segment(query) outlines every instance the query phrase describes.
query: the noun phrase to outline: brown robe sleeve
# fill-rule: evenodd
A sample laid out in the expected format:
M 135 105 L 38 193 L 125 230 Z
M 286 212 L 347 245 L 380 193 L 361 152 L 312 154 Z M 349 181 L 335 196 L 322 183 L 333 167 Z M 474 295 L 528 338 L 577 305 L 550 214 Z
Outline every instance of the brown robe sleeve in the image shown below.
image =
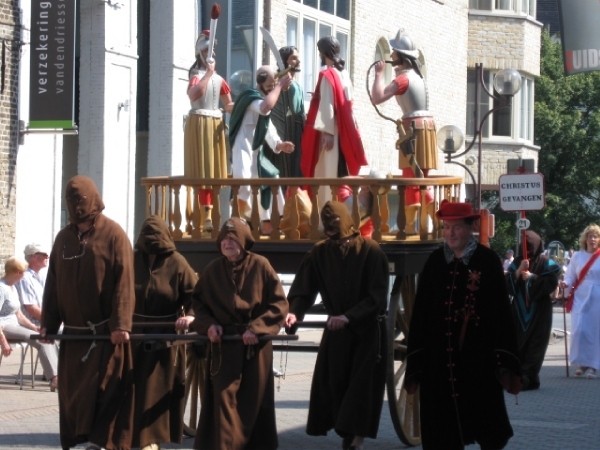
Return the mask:
M 264 311 L 258 316 L 252 319 L 248 325 L 248 329 L 257 335 L 266 334 L 277 334 L 279 331 L 288 313 L 289 307 L 286 296 L 278 276 L 270 264 L 266 263 L 264 269 L 264 277 L 263 281 L 264 285 L 262 300 L 263 305 L 260 309 Z
M 134 275 L 133 268 L 133 252 L 131 244 L 127 236 L 121 228 L 114 233 L 114 256 L 113 260 L 114 282 L 115 280 L 112 300 L 112 313 L 109 322 L 109 327 L 111 332 L 121 330 L 131 332 L 132 328 L 132 318 L 135 307 Z
M 59 232 L 51 252 L 44 290 L 42 308 L 41 327 L 46 329 L 48 334 L 57 334 L 62 322 L 60 315 L 57 297 L 56 274 L 56 259 L 62 256 L 60 253 L 59 245 L 62 232 Z

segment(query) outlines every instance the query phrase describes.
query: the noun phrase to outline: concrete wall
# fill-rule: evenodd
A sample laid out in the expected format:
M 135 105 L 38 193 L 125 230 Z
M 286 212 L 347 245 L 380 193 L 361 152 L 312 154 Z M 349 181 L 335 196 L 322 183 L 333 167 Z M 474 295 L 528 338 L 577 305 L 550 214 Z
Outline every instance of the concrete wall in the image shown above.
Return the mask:
M 183 175 L 183 118 L 191 107 L 186 93 L 188 82 L 188 71 L 195 59 L 195 43 L 197 36 L 197 9 L 195 0 L 178 0 L 165 2 L 152 2 L 150 14 L 150 115 L 148 145 L 148 176 L 173 175 Z M 224 27 L 227 23 L 219 23 Z
M 476 12 L 470 12 L 469 17 L 468 67 L 473 68 L 476 63 L 483 63 L 485 68 L 492 70 L 498 70 L 510 68 L 535 76 L 539 76 L 540 64 L 540 36 L 542 24 L 527 16 L 505 15 Z

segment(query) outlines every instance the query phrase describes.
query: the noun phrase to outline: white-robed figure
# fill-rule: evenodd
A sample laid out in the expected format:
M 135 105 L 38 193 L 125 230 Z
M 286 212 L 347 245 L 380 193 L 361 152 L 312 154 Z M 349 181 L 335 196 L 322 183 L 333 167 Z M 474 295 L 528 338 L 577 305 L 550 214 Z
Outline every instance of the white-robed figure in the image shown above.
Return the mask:
M 294 152 L 294 143 L 287 141 L 281 141 L 276 129 L 270 120 L 269 114 L 274 107 L 282 90 L 290 86 L 292 79 L 288 74 L 276 80 L 275 74 L 272 68 L 268 66 L 261 66 L 256 73 L 256 89 L 247 89 L 237 98 L 230 119 L 229 139 L 232 151 L 232 172 L 234 178 L 271 178 L 279 176 L 279 172 L 263 154 L 262 146 L 265 141 L 276 153 L 284 152 L 289 153 Z M 266 235 L 271 233 L 272 229 L 270 224 L 271 208 L 270 188 L 261 190 L 261 200 L 259 204 L 259 213 L 261 220 L 261 232 Z M 251 197 L 252 192 L 250 186 L 241 186 L 238 192 L 238 204 L 241 216 L 249 216 L 252 202 Z M 279 213 L 283 214 L 284 199 L 282 191 L 278 189 L 277 198 Z
M 583 375 L 587 378 L 596 378 L 596 371 L 600 369 L 600 256 L 592 262 L 587 272 L 577 285 L 571 311 L 572 315 L 571 320 L 572 331 L 571 338 L 570 363 L 578 367 L 575 372 L 576 377 Z M 600 247 L 600 226 L 593 224 L 585 228 L 579 240 L 581 250 L 574 253 L 570 261 L 564 280 L 560 282 L 563 288 L 571 289 L 582 275 L 582 270 Z
M 334 178 L 358 175 L 360 167 L 368 164 L 360 135 L 353 112 L 353 89 L 349 74 L 345 68 L 345 62 L 340 55 L 340 42 L 330 35 L 320 39 L 317 44 L 322 66 L 327 66 L 320 73 L 311 101 L 305 129 L 302 139 L 301 167 L 304 177 L 325 178 Z M 320 186 L 317 196 L 319 210 L 332 198 L 331 189 L 327 186 Z

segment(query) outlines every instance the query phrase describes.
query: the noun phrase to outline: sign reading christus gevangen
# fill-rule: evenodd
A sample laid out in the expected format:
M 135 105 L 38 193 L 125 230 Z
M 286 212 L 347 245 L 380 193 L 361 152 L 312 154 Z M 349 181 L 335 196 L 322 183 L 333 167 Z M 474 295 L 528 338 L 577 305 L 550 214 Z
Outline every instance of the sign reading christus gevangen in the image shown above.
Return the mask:
M 545 197 L 544 178 L 542 173 L 524 173 L 522 174 L 507 174 L 499 177 L 499 185 L 500 207 L 503 211 L 532 211 L 544 209 L 545 204 Z
M 31 40 L 30 63 L 30 103 L 29 128 L 60 129 L 74 129 L 74 93 L 75 53 L 75 25 L 76 15 L 75 0 L 31 0 Z

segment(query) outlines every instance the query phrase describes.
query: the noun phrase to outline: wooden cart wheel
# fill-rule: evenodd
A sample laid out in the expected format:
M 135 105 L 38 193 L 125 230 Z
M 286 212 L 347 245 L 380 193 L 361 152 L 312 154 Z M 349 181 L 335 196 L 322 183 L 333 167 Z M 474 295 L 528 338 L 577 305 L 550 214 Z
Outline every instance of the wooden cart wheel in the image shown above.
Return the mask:
M 408 446 L 421 445 L 419 392 L 410 395 L 403 389 L 406 366 L 406 341 L 409 331 L 408 326 L 414 302 L 416 283 L 416 275 L 409 275 L 402 277 L 396 277 L 391 294 L 387 320 L 388 332 L 388 368 L 386 382 L 389 408 L 395 431 L 402 442 Z
M 186 367 L 185 390 L 185 409 L 183 430 L 185 436 L 195 437 L 198 423 L 201 403 L 201 396 L 204 386 L 204 377 L 206 360 L 203 349 L 199 349 L 197 344 L 186 344 Z

